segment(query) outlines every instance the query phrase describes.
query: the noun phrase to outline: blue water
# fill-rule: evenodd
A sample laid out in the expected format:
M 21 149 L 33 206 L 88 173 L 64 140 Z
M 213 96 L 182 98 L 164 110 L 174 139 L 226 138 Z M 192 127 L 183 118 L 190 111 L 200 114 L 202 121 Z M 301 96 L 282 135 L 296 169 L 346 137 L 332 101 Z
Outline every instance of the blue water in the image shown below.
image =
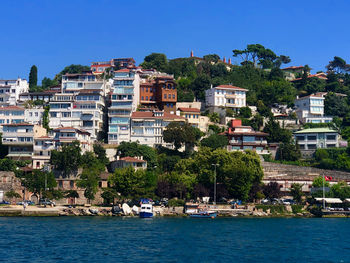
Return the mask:
M 48 218 L 2 218 L 0 220 L 0 262 L 350 262 L 350 219 L 286 219 L 282 218 L 274 219 L 268 218 L 260 219 L 221 218 L 213 219 L 167 218 L 139 219 L 135 218 L 74 217 Z

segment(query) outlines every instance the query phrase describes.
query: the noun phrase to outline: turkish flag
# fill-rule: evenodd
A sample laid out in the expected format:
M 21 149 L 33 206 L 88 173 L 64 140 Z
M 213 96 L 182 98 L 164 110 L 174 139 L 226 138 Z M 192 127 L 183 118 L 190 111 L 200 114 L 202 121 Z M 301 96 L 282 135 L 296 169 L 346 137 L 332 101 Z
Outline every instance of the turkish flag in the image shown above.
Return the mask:
M 325 181 L 332 181 L 333 178 L 330 176 L 325 176 Z

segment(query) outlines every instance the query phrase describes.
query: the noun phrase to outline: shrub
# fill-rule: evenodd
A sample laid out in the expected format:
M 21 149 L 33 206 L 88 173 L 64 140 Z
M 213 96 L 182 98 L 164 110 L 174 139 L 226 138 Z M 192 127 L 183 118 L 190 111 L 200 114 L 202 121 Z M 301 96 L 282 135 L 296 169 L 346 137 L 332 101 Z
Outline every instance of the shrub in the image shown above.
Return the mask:
M 303 205 L 292 205 L 291 208 L 292 208 L 292 212 L 295 214 L 297 213 L 301 213 L 303 210 Z

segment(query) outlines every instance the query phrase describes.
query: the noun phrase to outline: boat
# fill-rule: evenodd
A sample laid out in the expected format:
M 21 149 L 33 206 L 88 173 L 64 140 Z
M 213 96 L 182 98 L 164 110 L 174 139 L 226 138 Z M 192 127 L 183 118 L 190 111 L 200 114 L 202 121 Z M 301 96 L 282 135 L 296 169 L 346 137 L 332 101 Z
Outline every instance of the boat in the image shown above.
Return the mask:
M 218 213 L 214 211 L 210 211 L 202 210 L 203 211 L 193 212 L 195 213 L 190 213 L 189 216 L 193 218 L 216 218 L 217 214 Z
M 153 208 L 152 204 L 149 203 L 147 204 L 142 203 L 141 205 L 141 209 L 139 215 L 140 218 L 149 218 L 153 217 Z

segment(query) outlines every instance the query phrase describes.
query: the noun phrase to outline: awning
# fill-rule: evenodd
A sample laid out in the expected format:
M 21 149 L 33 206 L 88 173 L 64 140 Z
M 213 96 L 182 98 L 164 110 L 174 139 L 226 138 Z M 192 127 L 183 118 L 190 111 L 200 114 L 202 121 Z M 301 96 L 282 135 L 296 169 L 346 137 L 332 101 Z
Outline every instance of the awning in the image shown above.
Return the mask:
M 323 202 L 324 199 L 326 203 L 332 204 L 336 204 L 343 203 L 341 199 L 337 198 L 315 198 L 315 200 L 319 202 Z

